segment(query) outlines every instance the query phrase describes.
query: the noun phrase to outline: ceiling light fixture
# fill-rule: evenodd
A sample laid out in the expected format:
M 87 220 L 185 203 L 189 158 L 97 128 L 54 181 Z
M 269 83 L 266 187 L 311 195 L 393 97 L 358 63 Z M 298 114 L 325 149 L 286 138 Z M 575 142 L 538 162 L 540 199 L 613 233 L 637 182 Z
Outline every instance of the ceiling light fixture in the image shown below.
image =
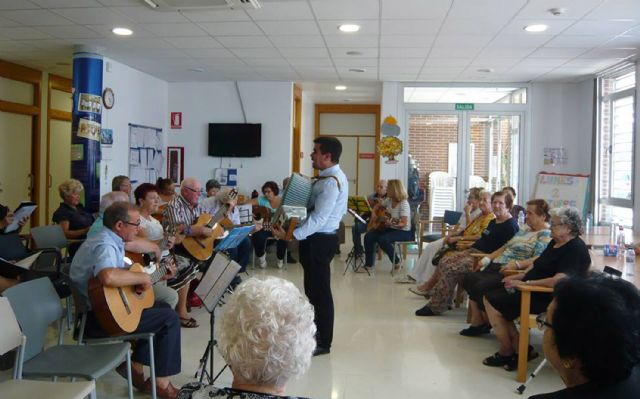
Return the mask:
M 353 56 L 358 56 L 363 54 L 362 52 L 358 51 L 348 51 L 347 50 L 346 55 Z
M 204 69 L 202 68 L 190 68 L 189 71 L 196 72 L 200 72 L 198 73 L 204 72 Z
M 112 29 L 112 33 L 119 36 L 129 36 L 133 34 L 133 31 L 130 29 L 122 27 L 116 27 Z
M 154 9 L 159 7 L 159 5 L 153 1 L 151 0 L 144 0 L 146 4 L 150 6 L 151 8 L 155 8 Z
M 494 72 L 494 69 L 492 68 L 480 68 L 482 69 L 477 69 L 477 72 L 486 73 L 490 73 Z
M 342 32 L 347 33 L 354 33 L 359 31 L 360 30 L 360 26 L 356 24 L 343 24 L 339 26 L 338 25 L 338 29 Z
M 565 8 L 552 8 L 548 10 L 548 12 L 555 16 L 558 16 L 563 14 L 568 10 Z
M 362 68 L 349 68 L 348 70 L 349 72 L 362 73 L 366 71 L 366 69 Z
M 532 33 L 537 33 L 546 31 L 548 29 L 548 25 L 540 24 L 531 24 L 533 25 L 528 25 L 523 28 L 526 31 Z
M 347 89 L 347 86 L 341 85 L 337 85 L 336 87 L 335 85 L 335 90 L 339 91 L 343 91 Z

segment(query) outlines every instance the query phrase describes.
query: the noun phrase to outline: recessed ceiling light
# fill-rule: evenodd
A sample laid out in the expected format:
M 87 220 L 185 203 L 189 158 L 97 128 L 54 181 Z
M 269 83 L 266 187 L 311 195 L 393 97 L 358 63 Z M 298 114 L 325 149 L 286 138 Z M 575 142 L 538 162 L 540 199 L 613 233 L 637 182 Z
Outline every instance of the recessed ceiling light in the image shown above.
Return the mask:
M 339 91 L 343 91 L 347 89 L 347 87 L 343 85 L 337 85 L 336 87 L 335 85 L 335 90 Z
M 543 24 L 531 24 L 533 25 L 528 25 L 523 28 L 525 31 L 533 33 L 542 32 L 546 31 L 548 28 L 548 26 Z
M 131 29 L 120 27 L 116 27 L 112 29 L 112 33 L 113 33 L 120 36 L 128 36 L 133 34 L 133 32 Z
M 480 68 L 482 69 L 477 69 L 477 72 L 486 73 L 490 73 L 494 72 L 494 69 L 490 68 Z
M 204 69 L 202 68 L 190 68 L 189 71 L 196 72 L 204 72 Z
M 359 51 L 348 51 L 347 50 L 346 55 L 352 56 L 356 56 L 364 54 L 363 53 Z
M 349 68 L 348 71 L 351 72 L 362 73 L 366 71 L 366 69 L 362 68 Z
M 357 32 L 360 30 L 360 26 L 355 24 L 343 24 L 339 26 L 338 25 L 338 29 L 342 32 L 347 33 L 352 33 Z

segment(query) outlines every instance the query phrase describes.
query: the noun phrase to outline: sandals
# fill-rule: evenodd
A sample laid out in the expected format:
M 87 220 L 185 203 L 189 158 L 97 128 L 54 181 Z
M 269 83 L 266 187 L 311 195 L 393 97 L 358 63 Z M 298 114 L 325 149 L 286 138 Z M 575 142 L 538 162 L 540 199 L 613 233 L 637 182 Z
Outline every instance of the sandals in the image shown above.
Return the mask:
M 430 299 L 431 295 L 429 290 L 422 291 L 417 287 L 412 287 L 407 289 L 412 293 L 416 295 L 421 296 L 427 299 Z
M 515 354 L 510 355 L 506 356 L 500 355 L 498 351 L 496 353 L 488 357 L 483 360 L 483 364 L 490 367 L 503 367 L 515 361 L 517 365 L 517 355 Z
M 181 327 L 186 328 L 195 328 L 199 327 L 199 325 L 197 321 L 193 318 L 192 317 L 188 318 L 186 318 L 180 317 L 180 321 Z
M 515 353 L 509 356 L 503 356 L 497 352 L 491 356 L 484 359 L 483 362 L 484 365 L 492 367 L 502 367 L 508 371 L 513 371 L 517 369 L 518 359 L 518 355 L 519 354 Z M 530 344 L 528 350 L 528 361 L 536 359 L 539 355 Z
M 502 367 L 507 371 L 513 371 L 517 370 L 517 362 L 518 356 L 519 355 L 515 354 L 515 358 L 513 362 L 505 365 Z M 535 359 L 539 357 L 539 354 L 534 350 L 533 346 L 529 345 L 528 348 L 528 355 L 527 360 L 530 361 Z

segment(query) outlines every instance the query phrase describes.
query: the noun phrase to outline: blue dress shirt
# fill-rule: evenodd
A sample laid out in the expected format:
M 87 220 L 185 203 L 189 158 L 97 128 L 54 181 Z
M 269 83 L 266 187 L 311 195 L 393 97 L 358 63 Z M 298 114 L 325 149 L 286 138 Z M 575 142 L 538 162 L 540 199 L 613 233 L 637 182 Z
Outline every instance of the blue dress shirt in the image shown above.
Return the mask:
M 118 268 L 125 268 L 124 257 L 124 240 L 108 228 L 104 228 L 92 235 L 80 246 L 73 259 L 70 269 L 70 276 L 72 280 L 85 300 L 86 304 L 90 306 L 88 298 L 88 282 L 91 277 L 95 277 L 104 269 L 117 267 Z
M 335 179 L 331 178 L 321 179 L 315 182 L 312 189 L 312 194 L 308 208 L 312 209 L 305 220 L 302 225 L 294 230 L 293 235 L 297 240 L 302 240 L 315 233 L 330 233 L 335 232 L 338 228 L 343 215 L 347 213 L 348 183 L 347 177 L 340 168 L 338 164 L 319 172 L 319 177 L 335 176 L 340 183 L 340 189 Z

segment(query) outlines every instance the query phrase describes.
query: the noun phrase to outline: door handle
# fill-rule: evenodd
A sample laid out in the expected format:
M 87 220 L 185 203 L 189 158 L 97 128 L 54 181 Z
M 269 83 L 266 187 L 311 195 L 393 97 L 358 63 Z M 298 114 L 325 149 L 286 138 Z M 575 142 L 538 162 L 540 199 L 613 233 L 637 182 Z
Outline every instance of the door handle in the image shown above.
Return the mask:
M 31 173 L 28 174 L 29 183 L 28 190 L 28 195 L 30 199 L 32 193 L 34 180 L 34 175 Z

